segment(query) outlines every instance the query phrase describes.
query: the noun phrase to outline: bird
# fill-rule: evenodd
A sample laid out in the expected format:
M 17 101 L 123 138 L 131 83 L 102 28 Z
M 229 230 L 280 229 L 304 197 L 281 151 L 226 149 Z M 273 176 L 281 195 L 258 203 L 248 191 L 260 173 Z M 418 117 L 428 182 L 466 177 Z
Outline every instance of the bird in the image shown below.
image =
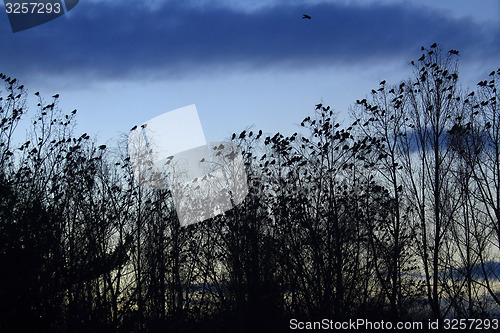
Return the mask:
M 423 53 L 422 56 L 417 60 L 419 61 L 423 61 L 425 59 L 425 55 Z
M 136 124 L 133 128 L 132 127 L 130 131 L 133 131 L 137 129 L 137 125 Z
M 76 114 L 77 110 L 78 109 L 75 109 L 71 112 L 73 115 Z
M 141 128 L 143 128 L 143 129 L 147 127 L 147 124 L 143 124 L 142 126 L 141 124 Z
M 54 94 L 56 95 L 51 96 L 56 99 L 59 98 L 59 94 Z
M 106 147 L 106 145 L 100 145 L 98 148 L 101 150 L 105 149 Z
M 459 53 L 459 51 L 453 49 L 448 52 L 451 54 L 453 54 L 458 55 Z
M 384 80 L 380 82 L 380 85 L 384 85 L 386 82 L 386 80 Z
M 495 71 L 493 71 L 488 75 L 491 76 L 495 75 Z
M 43 107 L 42 110 L 51 109 L 53 109 L 55 105 L 54 103 L 50 104 L 49 104 Z
M 40 93 L 37 91 L 36 93 L 35 91 L 35 96 L 39 96 Z
M 437 43 L 433 43 L 431 46 L 431 48 L 436 48 L 437 47 Z
M 322 106 L 321 102 L 320 104 L 315 105 L 315 109 L 318 110 L 322 107 Z
M 302 18 L 305 19 L 311 19 L 311 16 L 310 16 L 306 14 L 304 14 Z

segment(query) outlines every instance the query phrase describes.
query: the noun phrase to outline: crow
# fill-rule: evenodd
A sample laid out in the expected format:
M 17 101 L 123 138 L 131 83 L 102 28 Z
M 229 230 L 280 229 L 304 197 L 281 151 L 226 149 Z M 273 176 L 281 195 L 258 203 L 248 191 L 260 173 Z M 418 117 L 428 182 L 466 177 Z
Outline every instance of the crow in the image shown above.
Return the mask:
M 147 124 L 143 124 L 142 126 L 141 124 L 141 128 L 143 128 L 143 129 L 147 127 Z
M 56 95 L 51 96 L 56 99 L 59 98 L 59 94 L 54 94 Z
M 417 60 L 419 61 L 423 61 L 425 59 L 425 55 L 423 53 L 422 56 Z
M 431 46 L 431 48 L 436 48 L 437 47 L 437 43 L 433 43 Z
M 37 91 L 36 93 L 35 91 L 35 96 L 39 96 L 40 93 Z
M 380 82 L 380 85 L 384 85 L 386 82 L 386 80 L 384 80 Z
M 453 49 L 448 52 L 451 54 L 453 54 L 458 55 L 459 53 L 459 51 Z
M 100 150 L 104 150 L 106 147 L 106 145 L 101 145 L 98 147 Z
M 74 113 L 75 115 L 77 111 L 75 108 L 71 113 L 74 115 Z
M 136 125 L 129 131 L 133 131 L 137 129 L 137 125 Z
M 306 14 L 304 14 L 302 18 L 305 19 L 311 19 L 311 16 L 310 16 Z

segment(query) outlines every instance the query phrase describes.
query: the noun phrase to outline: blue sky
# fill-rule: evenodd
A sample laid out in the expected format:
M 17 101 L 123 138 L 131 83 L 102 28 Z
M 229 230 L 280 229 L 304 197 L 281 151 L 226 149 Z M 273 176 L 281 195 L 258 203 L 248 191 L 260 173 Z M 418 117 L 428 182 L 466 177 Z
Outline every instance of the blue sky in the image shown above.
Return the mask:
M 0 14 L 0 71 L 18 79 L 33 93 L 38 90 L 48 99 L 55 93 L 61 94 L 59 106 L 66 111 L 79 109 L 77 130 L 98 136 L 100 142 L 110 143 L 136 124 L 140 124 L 164 112 L 195 103 L 208 141 L 218 141 L 249 126 L 269 132 L 293 133 L 302 119 L 313 112 L 315 103 L 324 102 L 338 111 L 340 120 L 347 119 L 347 109 L 357 99 L 363 98 L 384 79 L 395 84 L 411 75 L 409 61 L 419 58 L 421 45 L 428 46 L 437 41 L 445 49 L 460 49 L 461 74 L 464 86 L 473 87 L 492 70 L 500 67 L 500 0 L 458 1 L 379 1 L 277 0 L 237 1 L 99 0 L 82 0 L 70 13 L 46 24 L 13 34 L 10 29 L 6 14 Z M 307 13 L 312 19 L 301 19 Z

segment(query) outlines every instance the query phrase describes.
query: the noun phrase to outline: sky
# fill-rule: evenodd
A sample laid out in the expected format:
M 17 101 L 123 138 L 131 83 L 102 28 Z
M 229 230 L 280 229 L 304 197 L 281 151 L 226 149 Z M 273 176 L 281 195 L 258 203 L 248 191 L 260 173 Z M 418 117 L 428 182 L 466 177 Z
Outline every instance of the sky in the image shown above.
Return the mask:
M 336 110 L 340 121 L 348 124 L 348 109 L 356 100 L 363 98 L 383 80 L 396 84 L 411 76 L 410 61 L 420 58 L 420 48 L 438 42 L 443 50 L 456 49 L 460 51 L 460 75 L 464 88 L 472 88 L 490 72 L 500 66 L 500 0 L 407 0 L 352 1 L 342 0 L 184 0 L 81 0 L 77 6 L 65 15 L 47 23 L 21 32 L 12 33 L 2 4 L 0 16 L 0 71 L 19 80 L 29 91 L 31 105 L 35 103 L 34 91 L 40 91 L 47 101 L 56 93 L 60 94 L 58 106 L 66 112 L 78 108 L 77 133 L 87 132 L 101 143 L 112 144 L 131 128 L 168 111 L 195 103 L 207 141 L 220 141 L 249 127 L 269 133 L 279 132 L 289 135 L 297 131 L 300 121 L 314 112 L 314 105 L 321 102 Z M 303 14 L 311 15 L 311 19 L 302 19 Z

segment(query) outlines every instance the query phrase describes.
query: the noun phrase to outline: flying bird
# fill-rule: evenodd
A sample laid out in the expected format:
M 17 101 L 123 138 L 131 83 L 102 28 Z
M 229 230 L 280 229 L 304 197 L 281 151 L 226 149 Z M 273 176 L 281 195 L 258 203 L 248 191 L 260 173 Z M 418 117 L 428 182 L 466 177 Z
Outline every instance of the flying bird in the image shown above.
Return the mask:
M 302 18 L 305 19 L 311 19 L 311 16 L 310 16 L 306 14 L 304 14 Z

